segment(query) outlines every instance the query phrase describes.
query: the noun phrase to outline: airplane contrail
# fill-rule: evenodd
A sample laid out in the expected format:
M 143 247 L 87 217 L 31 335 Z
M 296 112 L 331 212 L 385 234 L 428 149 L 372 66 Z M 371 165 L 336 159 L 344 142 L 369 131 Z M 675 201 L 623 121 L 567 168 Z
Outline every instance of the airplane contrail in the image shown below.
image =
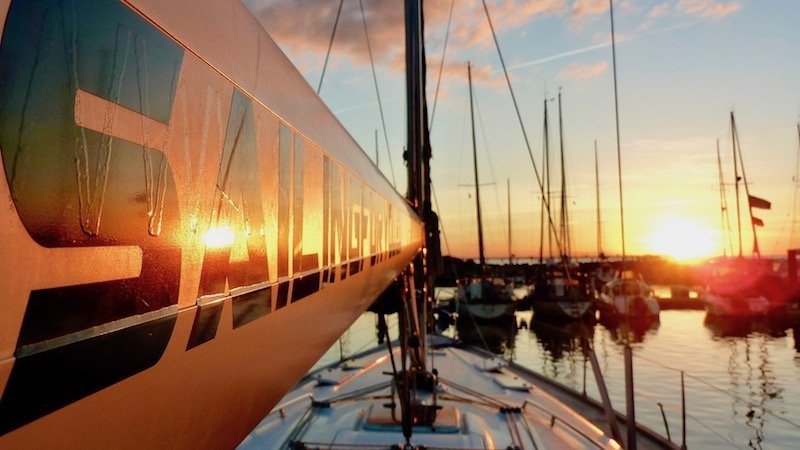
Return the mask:
M 508 70 L 514 70 L 537 65 L 571 56 L 596 50 L 610 46 L 610 41 L 606 42 L 568 51 L 543 58 L 514 65 L 508 67 Z M 638 39 L 675 30 L 689 27 L 701 23 L 698 21 L 694 21 L 649 32 L 631 36 L 620 40 L 618 42 L 624 42 Z

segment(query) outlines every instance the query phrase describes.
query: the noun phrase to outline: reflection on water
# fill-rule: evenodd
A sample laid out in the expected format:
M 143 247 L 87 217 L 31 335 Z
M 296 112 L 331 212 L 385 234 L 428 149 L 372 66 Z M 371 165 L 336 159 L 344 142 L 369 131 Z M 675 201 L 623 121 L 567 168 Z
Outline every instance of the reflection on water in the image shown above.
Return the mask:
M 659 317 L 640 317 L 632 321 L 605 319 L 599 322 L 608 332 L 612 340 L 617 343 L 623 345 L 627 343 L 630 344 L 643 343 L 648 335 L 655 335 L 660 325 Z
M 573 321 L 560 323 L 543 320 L 534 317 L 530 326 L 530 331 L 535 335 L 538 342 L 542 348 L 550 357 L 554 361 L 558 361 L 565 357 L 574 357 L 578 352 L 582 352 L 580 339 L 583 338 L 590 339 L 594 331 L 594 323 L 590 322 Z
M 793 324 L 786 319 L 775 317 L 743 318 L 726 318 L 715 316 L 707 316 L 704 320 L 704 324 L 712 333 L 714 338 L 745 338 L 751 335 L 765 335 L 773 337 L 786 337 Z
M 770 318 L 725 320 L 717 317 L 706 317 L 704 324 L 712 333 L 712 339 L 720 343 L 727 352 L 727 390 L 734 398 L 729 410 L 733 422 L 745 424 L 750 434 L 746 438 L 747 446 L 751 448 L 772 448 L 765 444 L 767 424 L 777 418 L 785 417 L 785 392 L 797 390 L 793 385 L 786 385 L 780 376 L 782 361 L 777 361 L 773 354 L 773 347 L 786 341 L 789 334 L 793 334 L 796 352 L 797 324 L 792 324 L 783 318 Z M 743 434 L 740 430 L 737 434 Z
M 457 315 L 455 322 L 456 328 L 456 337 L 466 344 L 486 349 L 495 354 L 502 355 L 506 358 L 513 360 L 514 356 L 515 339 L 518 326 L 517 317 L 512 315 L 490 320 L 483 320 L 479 322 L 475 320 L 468 314 Z
M 793 324 L 791 329 L 794 343 L 794 347 L 796 354 L 795 359 L 800 360 L 800 338 L 797 336 L 800 336 L 800 324 L 798 323 Z
M 581 338 L 585 337 L 597 356 L 615 409 L 625 411 L 623 349 L 627 341 L 633 346 L 637 420 L 666 436 L 665 424 L 658 403 L 662 405 L 673 440 L 681 445 L 681 370 L 685 377 L 687 447 L 691 449 L 722 448 L 794 449 L 800 430 L 800 323 L 760 320 L 732 322 L 707 321 L 703 311 L 661 311 L 660 321 L 634 326 L 623 323 L 554 323 L 537 320 L 530 311 L 522 311 L 503 321 L 477 325 L 460 318 L 444 332 L 472 345 L 488 349 L 599 400 L 591 368 L 586 363 Z M 375 344 L 375 316 L 367 313 L 346 333 L 343 348 L 355 351 L 363 349 L 365 340 Z M 339 359 L 341 348 L 335 344 L 329 353 L 328 361 Z M 396 316 L 390 316 L 391 337 L 397 337 Z
M 542 352 L 542 358 L 538 366 L 520 362 L 546 376 L 566 383 L 574 387 L 580 386 L 580 391 L 586 393 L 585 378 L 587 360 L 583 350 L 584 346 L 593 339 L 596 324 L 595 320 L 587 321 L 575 321 L 555 322 L 533 317 L 530 323 L 530 336 L 535 338 L 538 347 Z

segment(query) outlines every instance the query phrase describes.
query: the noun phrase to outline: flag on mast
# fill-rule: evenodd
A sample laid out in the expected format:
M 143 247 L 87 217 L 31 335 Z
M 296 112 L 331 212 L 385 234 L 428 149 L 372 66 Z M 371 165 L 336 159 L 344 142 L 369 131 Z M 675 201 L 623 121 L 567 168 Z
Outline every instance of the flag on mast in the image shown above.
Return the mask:
M 752 195 L 748 195 L 748 199 L 749 205 L 752 208 L 767 209 L 771 209 L 771 202 L 761 198 Z

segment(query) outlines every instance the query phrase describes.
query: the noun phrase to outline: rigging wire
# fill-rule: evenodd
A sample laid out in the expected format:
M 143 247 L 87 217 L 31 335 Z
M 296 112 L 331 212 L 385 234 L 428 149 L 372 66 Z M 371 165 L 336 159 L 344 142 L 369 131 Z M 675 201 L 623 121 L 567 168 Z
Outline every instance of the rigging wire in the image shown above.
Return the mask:
M 725 190 L 724 177 L 722 169 L 719 139 L 717 139 L 716 144 L 717 151 L 718 173 L 721 210 L 721 219 L 723 236 L 722 240 L 723 256 L 727 256 L 727 252 L 724 240 L 727 235 L 728 248 L 732 257 L 734 253 L 732 239 L 732 229 L 730 224 L 729 211 L 727 203 L 727 196 Z
M 332 48 L 339 22 L 340 16 L 342 9 L 344 0 L 340 0 L 337 12 L 331 37 L 329 43 L 322 71 L 318 85 L 317 91 L 316 92 L 318 96 L 320 93 L 321 89 Z
M 447 237 L 444 227 L 444 222 L 440 221 L 439 227 L 440 227 L 446 250 L 448 255 L 451 254 Z M 439 207 L 438 200 L 433 184 L 431 184 L 431 189 L 434 202 L 437 211 L 442 211 Z
M 374 61 L 370 43 L 366 19 L 363 6 L 363 0 L 359 0 L 359 4 L 368 52 L 374 85 L 376 93 L 381 121 L 387 152 L 389 156 L 390 170 L 392 178 L 392 183 L 393 187 L 397 187 L 393 165 L 390 152 L 388 136 L 381 99 L 376 73 Z
M 613 5 L 612 0 L 609 0 L 609 5 L 611 28 L 611 37 L 613 76 L 614 96 L 615 123 L 616 137 L 617 162 L 618 174 L 618 185 L 620 209 L 621 241 L 622 258 L 620 267 L 624 270 L 625 259 L 626 255 L 624 217 L 622 178 L 621 145 L 619 119 L 618 88 L 617 80 L 615 34 L 613 14 Z
M 547 103 L 548 101 L 546 89 L 544 93 L 543 112 L 542 155 L 542 162 L 544 181 L 543 185 L 545 189 L 541 192 L 540 213 L 540 219 L 539 223 L 540 231 L 539 262 L 540 265 L 544 264 L 544 236 L 545 226 L 544 222 L 545 212 L 549 215 L 544 197 L 550 195 L 550 188 L 549 139 L 548 112 Z M 548 257 L 552 259 L 552 229 L 548 229 Z
M 455 0 L 451 0 L 448 19 L 442 53 L 435 91 L 431 114 L 429 124 L 429 132 L 432 132 L 433 126 L 433 122 L 436 110 L 438 99 L 440 85 L 442 76 L 446 53 L 453 13 Z
M 495 201 L 494 205 L 499 207 L 501 204 L 497 187 L 497 178 L 490 151 L 488 151 L 489 147 L 487 136 L 479 102 L 476 94 L 475 97 L 475 104 L 477 117 L 485 151 L 486 159 L 488 163 L 492 182 L 483 183 L 483 185 L 490 185 L 494 187 L 493 191 L 495 197 Z
M 397 184 L 388 141 L 388 136 L 380 94 L 368 32 L 362 0 L 359 0 L 359 4 L 361 13 L 366 43 L 368 51 L 372 73 L 380 114 L 383 132 L 386 146 L 393 186 L 396 188 Z M 323 82 L 326 72 L 333 44 L 340 20 L 344 0 L 340 0 L 336 15 L 332 32 L 329 42 L 321 74 L 316 93 L 320 94 Z
M 734 150 L 734 160 L 736 160 L 736 155 L 738 152 L 738 160 L 741 171 L 741 178 L 742 182 L 748 202 L 747 205 L 753 238 L 753 254 L 759 258 L 761 257 L 761 254 L 758 242 L 756 228 L 756 223 L 754 219 L 752 208 L 750 205 L 751 201 L 751 196 L 749 188 L 749 184 L 746 175 L 741 145 L 738 134 L 738 130 L 735 124 L 733 112 L 731 110 L 731 118 L 733 138 L 735 143 Z M 737 192 L 737 206 L 738 204 L 738 190 Z M 740 248 L 740 257 L 741 255 L 741 246 Z M 739 230 L 741 240 L 741 229 L 740 232 Z
M 637 354 L 635 358 L 646 361 L 652 364 L 675 372 L 684 373 L 686 377 L 694 380 L 720 393 L 749 406 L 753 406 L 753 404 L 746 399 L 737 394 L 719 387 L 697 375 L 693 375 L 687 372 L 643 356 L 641 354 Z M 788 419 L 773 411 L 769 408 L 763 406 L 759 406 L 764 412 L 783 422 L 800 429 L 800 423 L 795 422 Z
M 535 161 L 529 140 L 521 115 L 517 100 L 516 99 L 507 69 L 493 25 L 486 1 L 482 0 L 482 3 L 485 13 L 495 45 L 505 78 L 512 100 L 518 121 L 521 129 L 528 154 L 533 167 L 536 179 L 540 192 L 544 193 L 544 188 L 540 174 Z M 550 228 L 556 233 L 555 225 L 550 214 L 550 208 L 549 201 L 545 200 L 546 208 L 548 212 L 548 219 Z M 556 235 L 556 244 L 560 252 L 561 244 L 559 238 Z M 569 270 L 567 272 L 569 277 Z

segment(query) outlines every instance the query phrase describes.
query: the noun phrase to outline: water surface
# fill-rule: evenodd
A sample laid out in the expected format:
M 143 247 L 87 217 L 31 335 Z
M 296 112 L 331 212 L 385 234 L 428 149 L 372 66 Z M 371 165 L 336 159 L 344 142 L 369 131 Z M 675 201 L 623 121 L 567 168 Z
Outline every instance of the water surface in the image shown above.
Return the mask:
M 637 420 L 666 436 L 668 427 L 673 442 L 682 443 L 681 372 L 684 376 L 686 407 L 686 443 L 688 448 L 797 449 L 800 436 L 800 346 L 797 336 L 800 332 L 798 324 L 754 320 L 737 323 L 716 323 L 707 321 L 705 312 L 668 310 L 661 313 L 660 321 L 643 327 L 611 326 L 575 323 L 557 325 L 536 320 L 530 311 L 517 312 L 514 319 L 481 329 L 480 333 L 461 322 L 459 327 L 451 326 L 445 333 L 488 348 L 529 368 L 559 381 L 594 398 L 599 399 L 594 377 L 581 348 L 579 335 L 585 335 L 596 353 L 615 409 L 625 412 L 623 350 L 626 341 L 633 347 Z M 320 361 L 318 365 L 328 363 L 376 344 L 375 315 L 367 313 L 354 324 Z M 396 319 L 390 324 L 392 338 L 397 336 Z

